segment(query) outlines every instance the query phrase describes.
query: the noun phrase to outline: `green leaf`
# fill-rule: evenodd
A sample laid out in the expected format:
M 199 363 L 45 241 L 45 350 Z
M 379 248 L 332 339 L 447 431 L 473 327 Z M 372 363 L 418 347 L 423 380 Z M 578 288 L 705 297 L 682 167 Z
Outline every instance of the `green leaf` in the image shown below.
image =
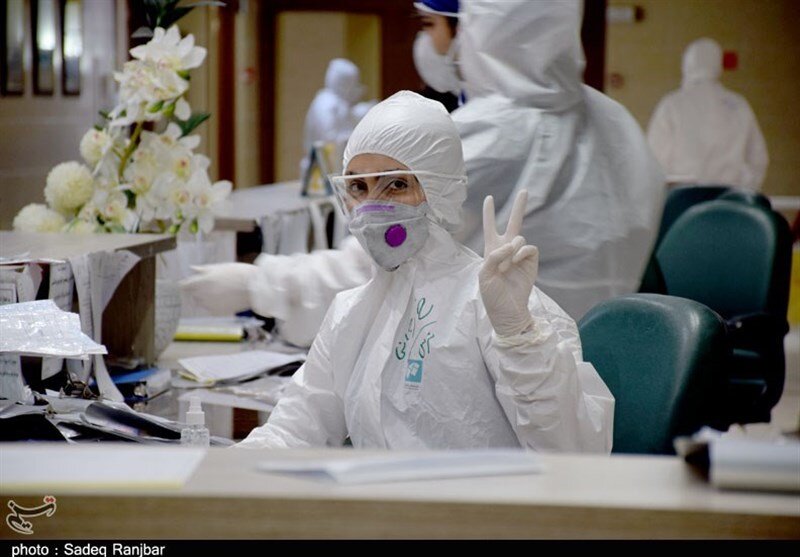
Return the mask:
M 188 8 L 193 8 L 206 6 L 213 7 L 223 7 L 227 4 L 225 2 L 217 0 L 202 0 L 194 2 L 187 4 L 183 5 Z
M 166 29 L 173 25 L 173 24 L 186 15 L 193 9 L 191 8 L 178 7 L 162 15 L 159 21 L 159 26 L 160 26 Z
M 136 204 L 136 195 L 133 191 L 126 189 L 127 190 L 123 190 L 126 196 L 127 200 L 127 208 L 131 209 L 135 208 Z
M 171 118 L 173 117 L 177 101 L 175 101 L 167 105 L 167 106 L 163 111 L 163 115 L 167 118 Z
M 100 110 L 99 109 L 99 114 L 102 118 L 106 120 L 110 120 L 112 119 L 109 112 L 108 111 Z
M 210 113 L 194 113 L 186 120 L 175 119 L 176 123 L 180 126 L 182 133 L 181 137 L 184 137 L 188 135 L 201 124 L 210 118 Z
M 169 227 L 168 232 L 170 234 L 177 234 L 180 228 L 180 224 L 178 223 L 174 223 L 176 224 L 173 224 Z
M 150 28 L 153 29 L 157 26 L 158 19 L 162 9 L 162 0 L 142 0 L 146 20 Z
M 189 70 L 181 70 L 177 72 L 178 76 L 186 80 L 190 80 L 190 74 Z
M 97 125 L 97 124 L 93 126 L 94 129 L 98 131 L 103 131 L 103 127 L 101 125 Z
M 164 103 L 164 101 L 156 101 L 158 102 L 154 103 L 149 107 L 148 108 L 148 112 L 152 113 L 156 113 L 160 111 L 163 107 Z
M 189 229 L 190 233 L 195 234 L 199 231 L 199 227 L 197 219 L 193 219 L 191 223 Z
M 147 39 L 151 39 L 154 35 L 153 30 L 146 26 L 142 26 L 137 29 L 131 36 L 131 38 L 136 39 L 142 38 Z

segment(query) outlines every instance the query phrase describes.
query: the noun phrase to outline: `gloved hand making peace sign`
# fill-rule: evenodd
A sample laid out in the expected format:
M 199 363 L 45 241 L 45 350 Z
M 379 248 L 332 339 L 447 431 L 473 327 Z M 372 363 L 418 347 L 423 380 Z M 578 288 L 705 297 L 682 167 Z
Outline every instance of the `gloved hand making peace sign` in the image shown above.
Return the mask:
M 525 245 L 525 239 L 519 235 L 527 201 L 527 191 L 522 191 L 516 197 L 505 233 L 499 236 L 496 229 L 494 200 L 492 196 L 487 196 L 484 202 L 483 213 L 483 221 L 485 245 L 483 265 L 479 273 L 479 282 L 482 299 L 488 316 L 497 335 L 503 337 L 508 337 L 527 332 L 533 328 L 533 321 L 528 306 L 528 301 L 538 273 L 539 251 L 534 245 Z

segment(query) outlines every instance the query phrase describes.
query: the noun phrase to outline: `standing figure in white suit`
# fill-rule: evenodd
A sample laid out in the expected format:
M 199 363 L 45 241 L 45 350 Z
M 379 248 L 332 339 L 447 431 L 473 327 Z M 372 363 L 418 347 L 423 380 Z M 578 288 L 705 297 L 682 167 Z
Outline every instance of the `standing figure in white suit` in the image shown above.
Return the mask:
M 301 178 L 307 168 L 309 151 L 316 142 L 344 144 L 361 116 L 366 112 L 358 102 L 364 93 L 364 88 L 360 81 L 360 72 L 357 66 L 349 60 L 337 58 L 330 61 L 326 72 L 324 88 L 318 91 L 307 111 L 304 128 L 303 153 L 304 157 L 301 163 Z M 365 106 L 368 110 L 371 103 Z
M 517 234 L 526 200 L 523 192 L 503 235 L 496 232 L 492 199 L 487 197 L 485 209 L 485 259 L 455 241 L 450 233 L 460 225 L 461 206 L 466 196 L 463 155 L 457 131 L 443 105 L 405 90 L 376 105 L 354 130 L 344 154 L 345 174 L 333 182 L 352 233 L 378 268 L 368 283 L 335 296 L 307 358 L 264 426 L 255 429 L 239 446 L 254 448 L 341 446 L 348 435 L 356 448 L 421 449 L 521 447 L 539 451 L 610 452 L 612 435 L 613 398 L 591 365 L 583 362 L 576 324 L 554 302 L 533 286 L 538 272 L 538 250 Z
M 743 97 L 725 88 L 719 81 L 722 70 L 722 48 L 710 38 L 701 38 L 690 44 L 685 51 L 682 64 L 683 78 L 681 88 L 666 95 L 657 106 L 648 128 L 648 142 L 669 176 L 674 176 L 676 181 L 706 184 L 728 185 L 757 191 L 761 189 L 768 165 L 767 147 L 751 107 Z

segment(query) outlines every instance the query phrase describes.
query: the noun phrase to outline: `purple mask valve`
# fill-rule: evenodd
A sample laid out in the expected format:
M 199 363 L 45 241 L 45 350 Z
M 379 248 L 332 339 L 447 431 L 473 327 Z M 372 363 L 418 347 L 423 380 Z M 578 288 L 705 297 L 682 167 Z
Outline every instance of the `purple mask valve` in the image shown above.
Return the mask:
M 394 224 L 387 229 L 385 233 L 385 241 L 390 247 L 395 248 L 403 244 L 407 237 L 407 232 L 404 226 L 399 224 Z

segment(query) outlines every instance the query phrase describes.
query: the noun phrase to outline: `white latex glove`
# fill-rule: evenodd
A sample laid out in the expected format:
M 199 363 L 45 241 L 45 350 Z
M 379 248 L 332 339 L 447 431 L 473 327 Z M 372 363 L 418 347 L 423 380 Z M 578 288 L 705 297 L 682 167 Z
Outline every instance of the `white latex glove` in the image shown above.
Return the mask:
M 199 305 L 216 315 L 231 315 L 237 312 L 246 310 L 251 307 L 249 283 L 258 275 L 258 269 L 255 265 L 242 263 L 223 263 L 210 265 L 192 266 L 196 274 L 180 282 L 181 292 L 190 296 Z
M 483 215 L 484 237 L 485 241 L 484 262 L 479 273 L 479 283 L 482 299 L 488 316 L 497 335 L 503 337 L 515 336 L 533 329 L 533 321 L 528 308 L 528 301 L 538 273 L 539 252 L 535 246 L 525 244 L 525 239 L 519 234 L 527 200 L 527 192 L 521 191 L 514 202 L 507 228 L 503 235 L 499 235 L 496 230 L 494 201 L 492 196 L 487 196 L 484 202 Z

